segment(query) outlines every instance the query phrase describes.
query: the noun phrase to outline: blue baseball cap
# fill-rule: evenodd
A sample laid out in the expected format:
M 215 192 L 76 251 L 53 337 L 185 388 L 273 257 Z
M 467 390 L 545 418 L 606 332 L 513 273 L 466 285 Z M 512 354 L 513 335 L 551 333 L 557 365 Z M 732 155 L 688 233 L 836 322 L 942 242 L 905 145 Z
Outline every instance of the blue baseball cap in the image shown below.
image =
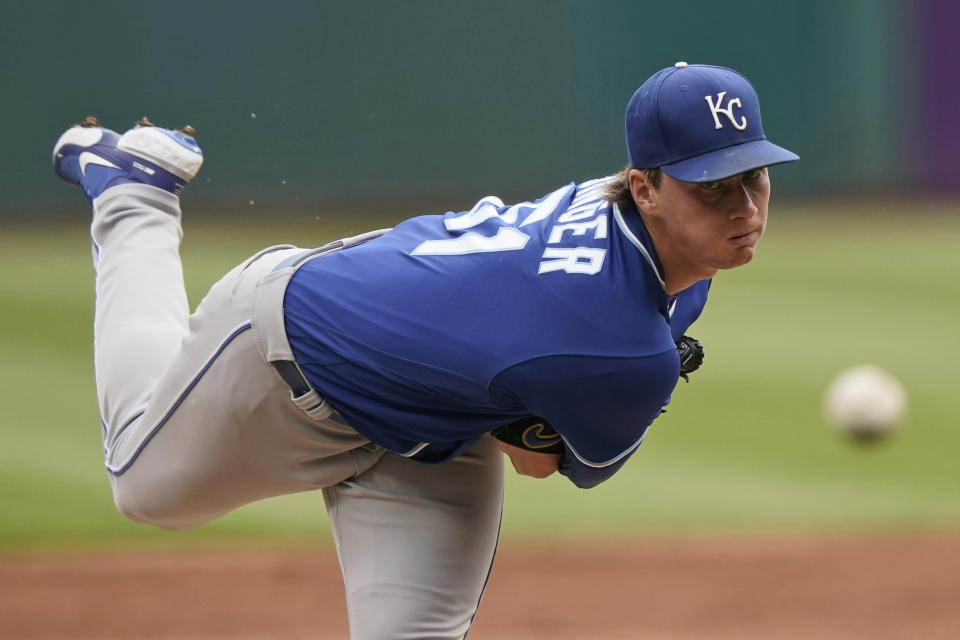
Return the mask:
M 626 140 L 630 164 L 636 168 L 659 168 L 674 179 L 685 182 L 704 182 L 720 180 L 757 168 L 799 160 L 799 156 L 768 141 L 762 129 L 759 104 L 755 90 L 745 77 L 732 69 L 707 65 L 691 65 L 679 61 L 674 66 L 660 70 L 652 76 L 634 93 L 627 106 L 625 118 Z

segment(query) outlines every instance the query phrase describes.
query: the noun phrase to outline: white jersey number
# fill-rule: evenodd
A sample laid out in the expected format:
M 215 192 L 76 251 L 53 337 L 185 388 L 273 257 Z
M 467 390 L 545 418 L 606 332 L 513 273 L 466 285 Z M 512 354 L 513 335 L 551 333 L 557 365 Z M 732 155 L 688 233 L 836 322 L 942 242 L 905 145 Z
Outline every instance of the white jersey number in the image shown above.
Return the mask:
M 449 232 L 465 232 L 457 237 L 438 240 L 427 240 L 418 245 L 410 254 L 417 255 L 453 256 L 480 253 L 523 250 L 531 236 L 519 229 L 550 217 L 575 186 L 571 185 L 555 191 L 538 203 L 523 202 L 504 209 L 505 205 L 500 199 L 492 196 L 482 199 L 468 212 L 462 215 L 445 219 L 443 223 Z M 582 247 L 566 248 L 554 247 L 545 249 L 538 271 L 540 274 L 558 271 L 592 275 L 601 270 L 606 251 L 602 249 Z M 593 231 L 593 238 L 606 238 L 606 216 L 602 215 L 589 222 L 572 222 L 582 216 L 561 216 L 560 223 L 551 230 L 548 244 L 559 243 L 565 231 L 574 236 L 586 235 L 588 231 Z M 501 224 L 494 235 L 485 235 L 470 230 L 492 219 L 497 219 Z M 586 216 L 596 215 L 598 207 L 592 207 L 594 211 L 586 212 Z M 525 214 L 523 221 L 517 224 L 521 211 Z

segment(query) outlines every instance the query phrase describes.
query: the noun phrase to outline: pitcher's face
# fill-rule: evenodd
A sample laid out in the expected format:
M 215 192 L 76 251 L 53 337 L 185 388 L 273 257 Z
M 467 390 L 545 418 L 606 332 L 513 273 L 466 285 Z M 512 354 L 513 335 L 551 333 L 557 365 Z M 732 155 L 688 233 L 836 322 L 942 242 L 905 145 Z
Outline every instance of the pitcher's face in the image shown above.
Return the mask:
M 658 217 L 664 231 L 677 252 L 693 265 L 708 271 L 738 267 L 752 260 L 757 244 L 765 231 L 770 193 L 770 184 L 767 168 L 759 168 L 719 181 L 703 183 L 680 182 L 662 173 L 662 182 L 657 191 L 657 205 L 662 215 Z

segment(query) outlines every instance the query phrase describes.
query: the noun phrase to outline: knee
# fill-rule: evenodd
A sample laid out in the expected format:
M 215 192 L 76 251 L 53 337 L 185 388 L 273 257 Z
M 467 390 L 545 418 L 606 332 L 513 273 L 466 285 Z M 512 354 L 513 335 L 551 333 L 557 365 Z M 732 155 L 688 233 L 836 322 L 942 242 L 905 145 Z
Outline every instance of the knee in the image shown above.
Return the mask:
M 155 498 L 151 500 L 149 495 L 145 496 L 136 490 L 132 482 L 124 482 L 121 475 L 112 480 L 114 503 L 119 512 L 128 519 L 134 522 L 151 525 L 168 530 L 181 530 L 196 526 L 200 522 L 191 522 L 183 518 L 183 514 L 178 513 L 168 505 Z

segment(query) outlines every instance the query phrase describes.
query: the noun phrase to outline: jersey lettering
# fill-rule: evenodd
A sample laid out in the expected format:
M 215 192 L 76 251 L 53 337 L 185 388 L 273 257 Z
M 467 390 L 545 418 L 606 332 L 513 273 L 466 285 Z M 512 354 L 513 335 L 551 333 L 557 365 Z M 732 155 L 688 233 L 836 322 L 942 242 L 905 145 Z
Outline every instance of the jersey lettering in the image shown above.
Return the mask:
M 607 203 L 599 198 L 606 181 L 601 179 L 581 185 L 580 190 L 568 209 L 557 217 L 557 223 L 551 228 L 546 244 L 557 244 L 563 242 L 565 232 L 570 237 L 583 237 L 595 240 L 601 240 L 607 237 L 607 215 L 601 212 L 606 211 Z M 578 247 L 549 247 L 545 249 L 538 270 L 538 274 L 561 271 L 570 274 L 596 275 L 602 268 L 606 250 L 592 247 L 576 246 Z
M 597 207 L 595 203 L 591 203 L 588 205 L 576 208 L 572 208 L 558 216 L 558 222 L 563 223 L 573 222 L 590 218 L 596 214 Z
M 583 247 L 574 247 L 572 248 L 547 248 L 543 254 L 543 260 L 539 266 L 538 274 L 560 271 L 572 274 L 579 274 L 594 275 L 601 270 L 605 256 L 606 250 L 602 249 Z
M 562 241 L 562 236 L 565 231 L 572 231 L 572 236 L 582 236 L 589 230 L 594 230 L 593 239 L 602 239 L 607 237 L 607 215 L 602 215 L 591 221 L 585 222 L 577 222 L 555 225 L 551 230 L 548 242 L 550 244 L 555 244 Z

